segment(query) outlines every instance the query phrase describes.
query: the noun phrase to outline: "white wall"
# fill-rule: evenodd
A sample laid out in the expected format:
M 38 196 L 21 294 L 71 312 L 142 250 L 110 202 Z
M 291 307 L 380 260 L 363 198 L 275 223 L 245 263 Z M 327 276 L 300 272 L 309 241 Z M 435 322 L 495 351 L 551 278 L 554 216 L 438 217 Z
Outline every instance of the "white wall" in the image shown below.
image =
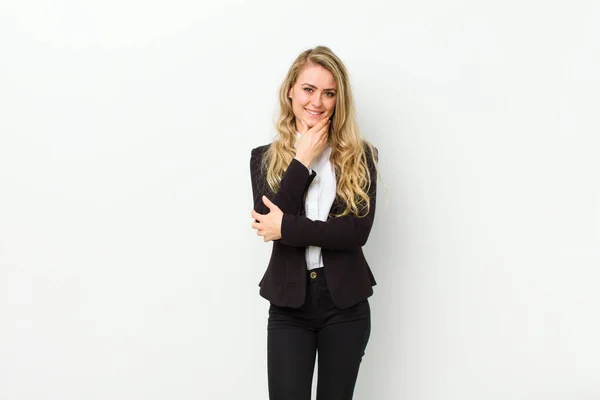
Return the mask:
M 266 323 L 268 303 L 258 296 L 258 286 L 271 249 L 251 229 L 250 149 L 272 139 L 278 86 L 295 56 L 308 47 L 325 43 L 344 60 L 351 74 L 361 130 L 380 150 L 381 168 L 390 196 L 386 207 L 381 180 L 376 221 L 365 251 L 379 283 L 372 299 L 373 329 L 356 388 L 356 399 L 409 400 L 579 400 L 600 398 L 600 293 L 600 178 L 598 110 L 600 106 L 600 4 L 593 1 L 550 2 L 532 1 L 319 2 L 77 1 L 3 1 L 0 13 L 0 400 L 266 399 Z

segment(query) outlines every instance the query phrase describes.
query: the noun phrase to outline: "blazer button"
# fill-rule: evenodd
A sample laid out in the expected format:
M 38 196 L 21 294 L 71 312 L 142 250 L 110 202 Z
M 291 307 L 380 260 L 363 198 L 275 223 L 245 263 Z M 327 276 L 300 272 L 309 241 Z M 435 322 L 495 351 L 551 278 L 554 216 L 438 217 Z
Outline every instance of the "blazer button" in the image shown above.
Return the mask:
M 310 278 L 313 279 L 315 279 L 317 277 L 317 273 L 314 271 L 313 270 L 310 274 Z

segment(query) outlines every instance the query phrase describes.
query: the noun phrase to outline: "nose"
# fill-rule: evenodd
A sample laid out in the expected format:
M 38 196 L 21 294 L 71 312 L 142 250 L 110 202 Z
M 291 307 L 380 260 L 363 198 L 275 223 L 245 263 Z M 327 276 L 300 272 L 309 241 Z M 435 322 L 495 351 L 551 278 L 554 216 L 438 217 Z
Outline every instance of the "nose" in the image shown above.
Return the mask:
M 317 109 L 321 107 L 322 103 L 322 100 L 320 94 L 315 92 L 312 97 L 311 99 L 311 103 L 313 107 L 317 108 Z

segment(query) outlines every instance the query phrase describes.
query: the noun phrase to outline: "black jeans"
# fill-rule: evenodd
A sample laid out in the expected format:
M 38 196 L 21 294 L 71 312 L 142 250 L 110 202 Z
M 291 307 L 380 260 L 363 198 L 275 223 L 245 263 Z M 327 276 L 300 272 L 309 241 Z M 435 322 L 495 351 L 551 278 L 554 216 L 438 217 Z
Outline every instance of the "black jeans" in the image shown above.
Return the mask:
M 303 306 L 299 308 L 280 307 L 270 304 L 267 333 L 267 351 L 269 395 L 271 400 L 310 400 L 316 353 L 318 350 L 318 373 L 317 400 L 347 400 L 352 399 L 359 368 L 370 334 L 370 305 L 366 299 L 347 309 L 339 309 L 333 306 L 323 268 L 306 272 L 309 274 L 306 300 Z

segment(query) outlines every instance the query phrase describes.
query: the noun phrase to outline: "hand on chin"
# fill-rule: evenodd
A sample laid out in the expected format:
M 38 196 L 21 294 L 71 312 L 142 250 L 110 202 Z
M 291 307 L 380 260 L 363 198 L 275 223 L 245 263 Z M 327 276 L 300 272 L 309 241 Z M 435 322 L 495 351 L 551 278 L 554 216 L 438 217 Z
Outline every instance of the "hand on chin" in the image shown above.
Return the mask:
M 312 119 L 303 119 L 304 123 L 306 124 L 308 128 L 307 130 L 312 128 L 319 122 Z
M 303 134 L 313 127 L 314 127 L 315 123 L 304 119 L 299 120 L 301 121 L 299 125 L 298 123 L 297 126 L 299 129 L 297 128 L 298 132 L 301 134 Z

